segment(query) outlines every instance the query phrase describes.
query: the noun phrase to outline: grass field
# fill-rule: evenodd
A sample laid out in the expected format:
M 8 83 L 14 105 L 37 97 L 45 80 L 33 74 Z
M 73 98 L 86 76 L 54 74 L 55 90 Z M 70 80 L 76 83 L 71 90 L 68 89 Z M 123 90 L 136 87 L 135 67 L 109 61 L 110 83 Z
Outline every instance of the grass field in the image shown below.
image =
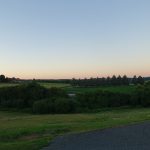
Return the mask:
M 73 87 L 69 86 L 71 87 L 67 87 L 64 89 L 71 93 L 80 93 L 89 92 L 93 92 L 97 90 L 105 90 L 113 92 L 127 93 L 131 93 L 135 90 L 135 86 L 110 86 L 106 87 L 108 86 L 104 87 L 86 87 L 88 88 L 82 87 L 84 88 L 80 87 Z
M 0 88 L 5 87 L 10 87 L 18 85 L 19 84 L 9 83 L 0 83 Z
M 105 90 L 113 92 L 127 93 L 131 93 L 135 90 L 135 86 L 131 85 L 133 86 L 108 86 L 104 87 L 106 86 L 102 87 L 74 87 L 69 84 L 59 83 L 39 83 L 43 86 L 47 88 L 55 87 L 62 88 L 68 92 L 69 93 L 80 93 L 89 92 L 93 92 L 97 90 Z
M 84 87 L 83 88 L 81 87 L 74 87 L 69 84 L 61 83 L 41 83 L 39 84 L 45 87 L 45 88 L 49 88 L 53 87 L 62 88 L 68 92 L 69 93 L 80 93 L 89 92 L 93 92 L 97 90 L 107 90 L 113 92 L 127 93 L 131 93 L 135 90 L 135 86 L 114 86 L 98 87 L 86 87 L 88 88 Z M 19 85 L 17 84 L 8 84 L 6 83 L 2 84 L 1 82 L 0 87 L 0 88 L 5 87 L 9 87 Z
M 45 88 L 49 88 L 53 87 L 62 88 L 70 87 L 70 84 L 60 83 L 41 83 L 39 84 L 45 87 Z
M 37 150 L 48 144 L 55 136 L 66 133 L 79 132 L 87 131 L 112 127 L 123 125 L 150 120 L 150 109 L 148 108 L 138 108 L 134 109 L 128 108 L 121 108 L 123 109 L 105 110 L 101 111 L 97 113 L 85 114 L 74 114 L 52 115 L 34 115 L 22 113 L 2 111 L 0 111 L 0 150 L 26 150 L 28 149 L 33 150 Z

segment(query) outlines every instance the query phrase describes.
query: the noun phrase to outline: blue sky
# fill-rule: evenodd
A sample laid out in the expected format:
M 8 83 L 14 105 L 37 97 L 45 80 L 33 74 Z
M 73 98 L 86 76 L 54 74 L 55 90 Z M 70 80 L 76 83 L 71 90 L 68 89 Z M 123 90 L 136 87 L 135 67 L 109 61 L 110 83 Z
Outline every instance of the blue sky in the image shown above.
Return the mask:
M 150 18 L 150 0 L 75 0 L 77 1 L 69 0 L 0 0 L 0 74 L 5 74 L 8 76 L 14 76 L 22 78 L 69 78 L 76 77 L 76 78 L 104 76 L 110 76 L 114 74 L 119 75 L 127 74 L 129 76 L 137 75 L 148 76 L 150 75 L 149 67 L 150 68 Z

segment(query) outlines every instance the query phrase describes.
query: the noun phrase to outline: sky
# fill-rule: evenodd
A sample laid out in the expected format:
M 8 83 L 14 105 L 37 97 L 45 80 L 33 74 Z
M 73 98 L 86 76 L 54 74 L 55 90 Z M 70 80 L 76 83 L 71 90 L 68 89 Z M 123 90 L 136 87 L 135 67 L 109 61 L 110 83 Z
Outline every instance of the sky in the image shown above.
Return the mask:
M 135 75 L 150 76 L 150 0 L 0 0 L 0 73 L 10 77 L 17 77 L 27 79 L 35 78 L 48 79 L 68 78 L 101 77 L 116 75 L 126 75 L 131 76 Z

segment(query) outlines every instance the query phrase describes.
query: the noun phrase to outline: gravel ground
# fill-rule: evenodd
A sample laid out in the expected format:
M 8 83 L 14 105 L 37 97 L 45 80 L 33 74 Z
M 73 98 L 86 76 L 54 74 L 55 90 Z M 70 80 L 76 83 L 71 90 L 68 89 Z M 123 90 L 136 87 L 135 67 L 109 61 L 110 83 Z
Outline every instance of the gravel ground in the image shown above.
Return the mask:
M 135 125 L 131 125 L 122 127 L 106 129 L 98 131 L 93 131 L 85 133 L 75 134 L 62 136 L 55 139 L 48 147 L 43 149 L 44 150 L 150 150 L 150 122 L 145 122 L 147 123 L 143 123 Z

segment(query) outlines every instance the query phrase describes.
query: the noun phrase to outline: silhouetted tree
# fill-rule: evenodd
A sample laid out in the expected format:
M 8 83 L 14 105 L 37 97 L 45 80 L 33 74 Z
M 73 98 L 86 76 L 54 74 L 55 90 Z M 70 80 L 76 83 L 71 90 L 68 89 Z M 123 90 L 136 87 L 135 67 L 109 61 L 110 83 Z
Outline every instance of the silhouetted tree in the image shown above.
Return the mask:
M 106 85 L 111 85 L 111 78 L 109 77 L 107 77 L 106 81 Z
M 132 78 L 132 82 L 131 83 L 135 85 L 137 84 L 137 79 L 136 75 Z
M 129 80 L 125 74 L 122 78 L 122 81 L 123 85 L 129 85 Z
M 122 85 L 122 79 L 120 75 L 117 77 L 117 85 Z
M 131 83 L 136 85 L 137 84 L 143 84 L 144 82 L 144 78 L 141 77 L 141 76 L 137 78 L 135 75 L 132 80 L 132 78 L 129 78 L 125 75 L 122 77 L 119 75 L 117 78 L 114 74 L 111 79 L 110 77 L 104 78 L 105 77 L 100 78 L 96 77 L 98 78 L 94 78 L 86 79 L 88 78 L 82 79 L 75 79 L 73 78 L 71 82 L 72 85 L 75 86 L 80 86 L 84 87 L 95 86 L 93 87 L 98 86 L 102 86 L 117 85 L 115 86 L 119 85 L 117 86 L 122 85 L 129 85 Z
M 137 83 L 140 84 L 144 84 L 144 80 L 140 75 L 137 79 Z
M 111 79 L 111 84 L 113 85 L 117 85 L 117 79 L 115 75 L 113 75 Z
M 0 82 L 5 82 L 5 76 L 4 75 L 0 75 Z

